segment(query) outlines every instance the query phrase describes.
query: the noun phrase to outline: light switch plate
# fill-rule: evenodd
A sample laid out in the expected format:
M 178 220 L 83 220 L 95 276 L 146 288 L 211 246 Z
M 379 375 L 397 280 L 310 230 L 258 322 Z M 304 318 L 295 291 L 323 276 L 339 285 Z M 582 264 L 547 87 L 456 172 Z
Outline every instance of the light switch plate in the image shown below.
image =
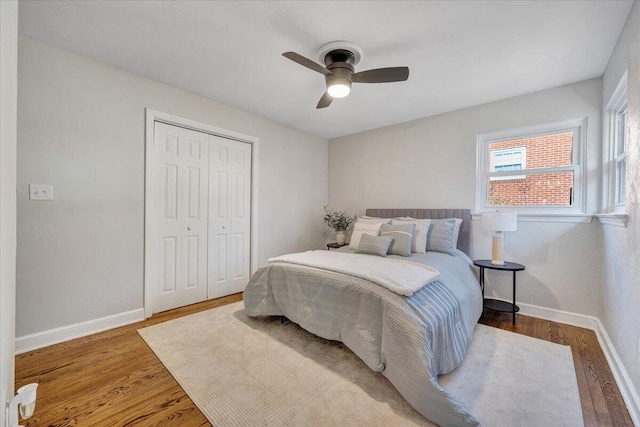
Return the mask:
M 46 184 L 29 184 L 29 199 L 31 200 L 46 201 L 53 200 L 53 186 Z

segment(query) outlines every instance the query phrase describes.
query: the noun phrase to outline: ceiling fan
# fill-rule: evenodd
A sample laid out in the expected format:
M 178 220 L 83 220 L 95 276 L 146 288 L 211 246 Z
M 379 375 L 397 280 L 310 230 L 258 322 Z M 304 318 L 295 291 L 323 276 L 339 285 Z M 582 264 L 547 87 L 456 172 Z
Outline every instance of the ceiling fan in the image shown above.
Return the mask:
M 324 75 L 326 82 L 327 90 L 317 104 L 317 109 L 328 107 L 334 99 L 346 97 L 350 92 L 352 83 L 381 83 L 405 81 L 409 78 L 409 67 L 396 67 L 372 69 L 355 73 L 354 67 L 362 58 L 362 50 L 353 43 L 342 41 L 328 43 L 318 50 L 318 60 L 325 62 L 325 67 L 295 52 L 284 52 L 283 56 L 299 64 Z

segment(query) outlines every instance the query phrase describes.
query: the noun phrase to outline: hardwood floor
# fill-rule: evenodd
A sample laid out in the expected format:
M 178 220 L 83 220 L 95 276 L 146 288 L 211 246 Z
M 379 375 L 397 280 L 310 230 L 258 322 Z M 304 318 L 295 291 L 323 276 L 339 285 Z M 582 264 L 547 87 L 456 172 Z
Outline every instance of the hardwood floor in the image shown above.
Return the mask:
M 16 356 L 16 387 L 32 382 L 39 382 L 36 412 L 32 418 L 23 422 L 25 427 L 46 426 L 209 426 L 209 423 L 136 332 L 140 328 L 241 300 L 241 293 L 230 296 L 158 314 L 145 321 Z M 585 426 L 633 426 L 625 406 L 594 333 L 588 330 L 519 315 L 516 327 L 511 325 L 510 315 L 485 312 L 480 323 L 571 346 L 577 375 Z

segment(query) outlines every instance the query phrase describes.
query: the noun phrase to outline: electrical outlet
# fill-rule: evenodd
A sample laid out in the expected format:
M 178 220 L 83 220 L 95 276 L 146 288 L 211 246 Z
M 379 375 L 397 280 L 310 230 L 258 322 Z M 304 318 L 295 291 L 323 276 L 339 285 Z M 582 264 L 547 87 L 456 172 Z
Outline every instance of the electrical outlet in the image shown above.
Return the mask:
M 29 184 L 29 200 L 48 201 L 53 200 L 53 185 L 35 184 Z

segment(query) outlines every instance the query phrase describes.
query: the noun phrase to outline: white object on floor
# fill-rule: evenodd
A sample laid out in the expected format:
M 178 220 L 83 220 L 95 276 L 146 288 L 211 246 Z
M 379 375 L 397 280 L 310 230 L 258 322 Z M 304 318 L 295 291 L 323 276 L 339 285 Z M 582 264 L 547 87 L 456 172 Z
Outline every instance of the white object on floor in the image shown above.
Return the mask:
M 6 422 L 8 427 L 20 427 L 19 422 L 18 413 L 20 414 L 20 418 L 25 419 L 30 419 L 34 412 L 36 401 L 36 394 L 38 383 L 31 383 L 19 388 L 16 395 L 12 399 L 7 408 L 7 418 Z
M 462 403 L 485 427 L 496 426 L 524 427 L 541 426 L 583 426 L 583 421 L 576 376 L 570 347 L 478 324 L 466 358 L 461 366 L 451 373 L 439 377 L 439 383 Z
M 232 304 L 142 329 L 139 333 L 213 425 L 314 426 L 318 425 L 433 426 L 404 400 L 383 375 L 372 371 L 343 344 L 318 338 L 292 323 L 281 325 L 278 318 L 250 318 L 245 315 L 242 302 Z M 478 324 L 465 362 L 455 372 L 439 378 L 444 389 L 456 397 L 486 427 L 517 426 L 529 427 L 584 426 L 571 348 Z

